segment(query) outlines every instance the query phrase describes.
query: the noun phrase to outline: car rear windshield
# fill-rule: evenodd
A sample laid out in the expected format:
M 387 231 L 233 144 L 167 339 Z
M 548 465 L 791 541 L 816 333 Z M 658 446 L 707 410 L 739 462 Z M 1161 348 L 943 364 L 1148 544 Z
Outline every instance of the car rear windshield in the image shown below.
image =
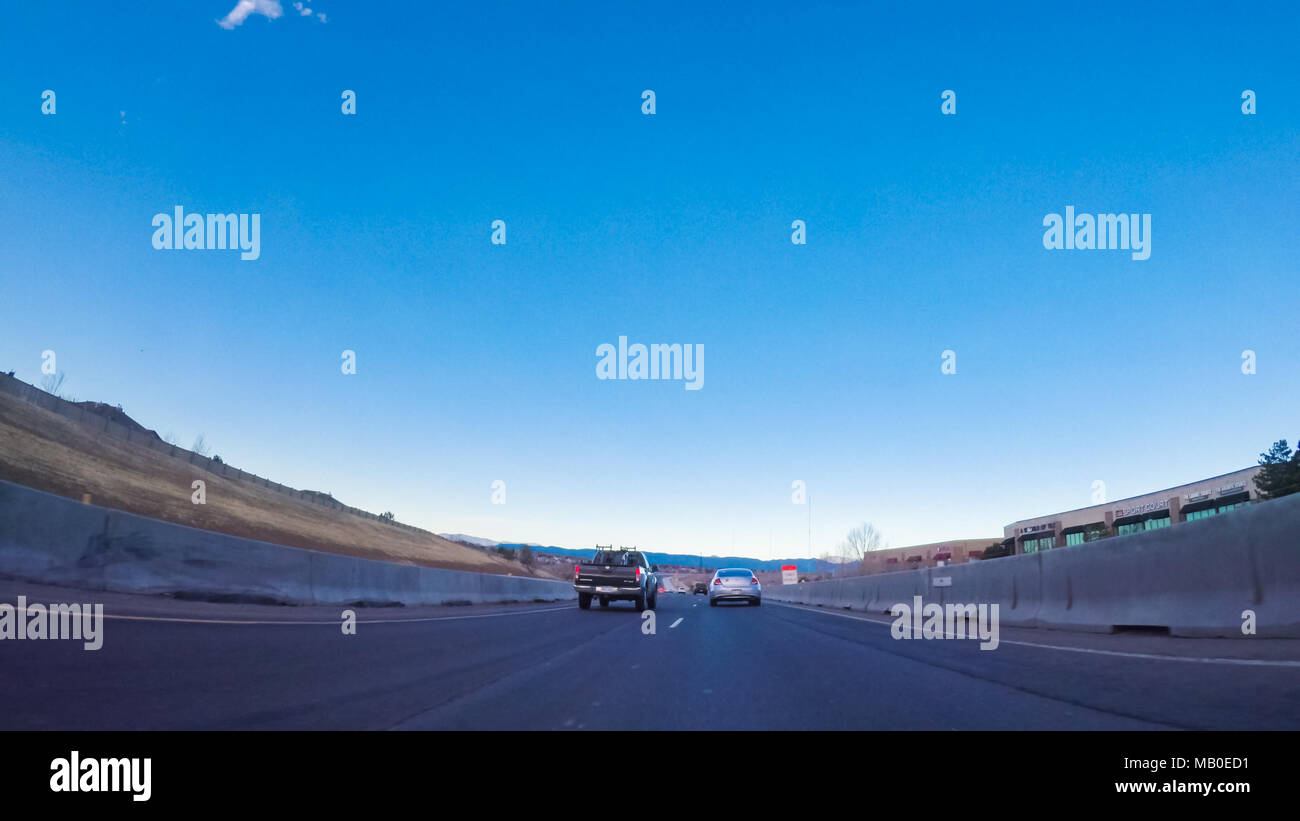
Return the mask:
M 751 576 L 751 571 L 742 569 L 730 569 L 718 571 L 718 576 L 723 577 L 742 577 L 747 578 Z

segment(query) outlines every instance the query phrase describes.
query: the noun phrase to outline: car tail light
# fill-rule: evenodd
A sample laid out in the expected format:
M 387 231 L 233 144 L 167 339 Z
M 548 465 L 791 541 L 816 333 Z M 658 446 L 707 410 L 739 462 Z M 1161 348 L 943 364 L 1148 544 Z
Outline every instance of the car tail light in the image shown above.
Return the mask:
M 716 577 L 713 581 L 714 586 L 715 585 L 720 585 L 721 583 L 721 579 Z
M 755 577 L 751 577 L 751 584 L 758 584 L 759 580 Z

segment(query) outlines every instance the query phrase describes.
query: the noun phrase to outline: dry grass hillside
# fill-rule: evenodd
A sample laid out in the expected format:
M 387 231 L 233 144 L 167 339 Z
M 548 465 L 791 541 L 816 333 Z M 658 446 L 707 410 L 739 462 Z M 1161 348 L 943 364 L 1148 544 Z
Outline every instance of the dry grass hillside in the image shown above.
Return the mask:
M 455 543 L 430 533 L 414 532 L 301 500 L 248 481 L 220 476 L 176 457 L 105 435 L 79 423 L 5 393 L 0 393 L 0 478 L 26 486 L 78 500 L 89 493 L 93 504 L 217 532 L 325 552 L 441 568 L 516 575 L 531 575 L 520 563 Z M 191 484 L 196 478 L 206 482 L 206 505 L 191 503 Z

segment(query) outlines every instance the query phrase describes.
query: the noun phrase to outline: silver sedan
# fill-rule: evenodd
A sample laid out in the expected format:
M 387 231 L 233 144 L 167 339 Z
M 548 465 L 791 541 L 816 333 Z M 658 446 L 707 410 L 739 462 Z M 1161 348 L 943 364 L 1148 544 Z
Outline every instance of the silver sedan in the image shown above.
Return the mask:
M 717 606 L 720 601 L 736 601 L 743 600 L 754 605 L 761 605 L 761 585 L 755 574 L 748 569 L 736 568 L 726 568 L 717 570 L 708 586 L 709 602 L 711 606 Z

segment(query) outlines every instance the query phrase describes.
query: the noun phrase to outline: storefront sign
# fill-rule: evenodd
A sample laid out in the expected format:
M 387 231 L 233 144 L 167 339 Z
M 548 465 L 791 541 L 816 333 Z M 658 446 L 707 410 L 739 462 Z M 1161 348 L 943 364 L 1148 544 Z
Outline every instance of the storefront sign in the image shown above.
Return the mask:
M 1118 518 L 1128 517 L 1147 513 L 1167 509 L 1169 504 L 1169 499 L 1148 503 L 1131 508 L 1118 511 L 1115 512 L 1115 517 Z

